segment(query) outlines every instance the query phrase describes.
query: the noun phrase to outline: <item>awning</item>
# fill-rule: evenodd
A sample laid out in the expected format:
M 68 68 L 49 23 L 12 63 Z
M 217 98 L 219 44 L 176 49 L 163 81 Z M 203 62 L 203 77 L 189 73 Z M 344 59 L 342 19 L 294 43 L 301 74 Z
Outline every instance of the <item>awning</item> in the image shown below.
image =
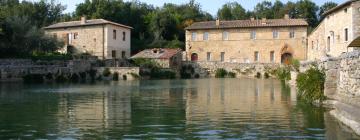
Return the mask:
M 358 37 L 349 44 L 348 47 L 360 47 L 360 36 Z

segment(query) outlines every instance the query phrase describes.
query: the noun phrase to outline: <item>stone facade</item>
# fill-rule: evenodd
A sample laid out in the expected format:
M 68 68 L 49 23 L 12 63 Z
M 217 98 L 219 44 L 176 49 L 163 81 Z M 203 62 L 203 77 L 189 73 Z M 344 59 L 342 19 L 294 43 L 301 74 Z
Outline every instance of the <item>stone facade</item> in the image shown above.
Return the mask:
M 102 23 L 104 24 L 94 24 L 86 25 L 86 23 L 68 27 L 66 26 L 54 27 L 50 26 L 45 28 L 47 34 L 55 37 L 65 42 L 65 47 L 60 52 L 84 53 L 88 53 L 101 59 L 110 59 L 117 58 L 115 59 L 129 58 L 131 54 L 130 50 L 131 44 L 131 28 L 129 27 L 120 26 L 116 24 L 111 24 L 107 22 Z M 92 22 L 94 20 L 88 20 L 88 22 Z M 57 24 L 62 24 L 61 22 Z
M 349 1 L 328 12 L 323 20 L 313 32 L 308 36 L 307 55 L 308 60 L 314 60 L 323 58 L 327 56 L 336 57 L 340 56 L 342 53 L 349 52 L 354 50 L 354 48 L 348 48 L 348 45 L 355 39 L 360 36 L 360 1 Z
M 306 48 L 307 26 L 279 26 L 274 27 L 268 26 L 270 27 L 260 27 L 238 28 L 227 28 L 205 29 L 192 29 L 186 30 L 186 55 L 187 61 L 193 60 L 195 54 L 197 61 L 225 62 L 244 63 L 282 63 L 282 57 L 285 53 L 289 53 L 294 59 L 304 60 L 306 55 Z M 294 38 L 290 37 L 290 32 L 294 31 Z M 253 38 L 252 40 L 252 34 L 255 34 Z M 273 37 L 275 33 L 277 36 Z
M 119 75 L 119 79 L 122 80 L 134 80 L 138 78 L 133 76 L 135 75 L 139 75 L 140 70 L 139 67 L 100 67 L 98 68 L 97 69 L 98 75 L 101 75 L 103 71 L 107 68 L 110 70 L 111 74 L 113 74 L 117 73 Z

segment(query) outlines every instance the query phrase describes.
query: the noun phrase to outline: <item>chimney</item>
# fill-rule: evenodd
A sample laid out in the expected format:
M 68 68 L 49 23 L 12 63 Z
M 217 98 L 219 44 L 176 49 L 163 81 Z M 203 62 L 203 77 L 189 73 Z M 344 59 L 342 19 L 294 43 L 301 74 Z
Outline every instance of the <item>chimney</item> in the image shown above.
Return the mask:
M 220 25 L 220 20 L 218 18 L 216 21 L 216 26 L 219 27 Z
M 284 19 L 290 19 L 289 14 L 285 14 L 284 17 Z
M 87 21 L 86 16 L 82 16 L 81 19 L 81 24 L 85 24 Z
M 256 19 L 253 17 L 251 17 L 250 20 L 253 21 Z

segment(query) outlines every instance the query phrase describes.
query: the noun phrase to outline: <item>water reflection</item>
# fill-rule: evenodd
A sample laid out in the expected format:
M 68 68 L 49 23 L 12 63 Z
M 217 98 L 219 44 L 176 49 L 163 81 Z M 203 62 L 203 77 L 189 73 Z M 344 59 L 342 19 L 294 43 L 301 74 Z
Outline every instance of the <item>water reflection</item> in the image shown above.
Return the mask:
M 329 115 L 324 109 L 311 107 L 296 101 L 295 89 L 282 85 L 278 80 L 232 79 L 203 79 L 199 80 L 173 80 L 117 82 L 113 83 L 99 83 L 91 85 L 33 85 L 11 84 L 0 84 L 0 139 L 18 138 L 23 139 L 45 138 L 50 139 L 72 139 L 151 139 L 155 138 L 204 139 L 213 139 L 236 138 L 258 139 L 262 138 L 271 139 L 308 139 L 322 139 L 326 138 L 355 139 L 359 138 Z

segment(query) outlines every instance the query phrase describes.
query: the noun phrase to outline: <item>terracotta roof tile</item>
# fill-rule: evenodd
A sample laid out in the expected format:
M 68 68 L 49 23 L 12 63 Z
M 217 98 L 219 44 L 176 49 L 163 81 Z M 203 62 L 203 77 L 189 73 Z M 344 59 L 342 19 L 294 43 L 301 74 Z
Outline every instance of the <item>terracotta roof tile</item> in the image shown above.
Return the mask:
M 147 49 L 142 51 L 131 57 L 131 59 L 137 58 L 141 58 L 156 59 L 168 59 L 172 57 L 183 50 L 179 49 L 175 49 L 163 48 L 157 48 L 155 49 Z
M 240 20 L 224 21 L 220 21 L 220 26 L 216 26 L 216 21 L 198 22 L 194 23 L 190 26 L 184 29 L 188 30 L 205 29 L 212 29 L 235 28 L 244 28 L 263 27 L 277 27 L 296 26 L 308 26 L 308 23 L 303 19 L 267 19 L 265 20 Z
M 45 29 L 49 29 L 64 28 L 73 27 L 86 26 L 97 25 L 110 24 L 123 27 L 126 28 L 132 29 L 132 27 L 128 26 L 113 22 L 102 19 L 95 19 L 91 20 L 87 20 L 85 24 L 81 24 L 81 21 L 62 22 L 54 24 L 44 28 Z

